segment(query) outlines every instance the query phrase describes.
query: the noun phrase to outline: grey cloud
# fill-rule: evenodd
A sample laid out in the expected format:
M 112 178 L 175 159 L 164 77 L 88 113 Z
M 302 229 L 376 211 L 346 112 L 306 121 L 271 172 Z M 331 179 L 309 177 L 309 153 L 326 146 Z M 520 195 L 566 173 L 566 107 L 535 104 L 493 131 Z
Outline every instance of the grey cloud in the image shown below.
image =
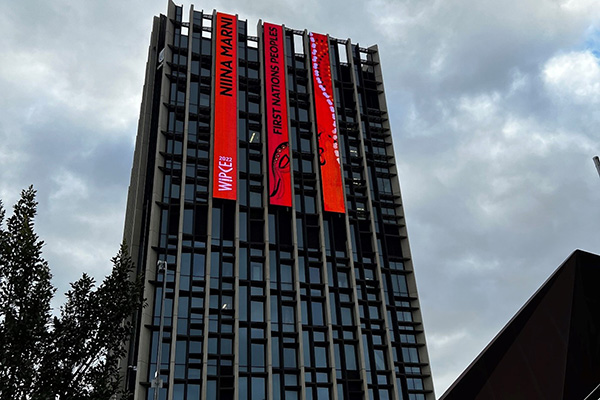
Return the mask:
M 481 4 L 381 2 L 386 7 L 372 12 L 374 20 L 392 14 L 389 10 L 409 10 L 408 17 L 399 16 L 379 28 L 388 38 L 381 46 L 388 101 L 395 111 L 391 114 L 408 226 L 438 395 L 448 386 L 561 262 L 577 247 L 598 252 L 594 225 L 600 216 L 597 208 L 600 186 L 591 159 L 599 144 L 596 126 L 599 115 L 596 101 L 576 101 L 568 95 L 566 86 L 548 88 L 543 76 L 544 67 L 553 57 L 580 49 L 585 30 L 594 20 L 591 15 L 568 14 L 557 5 L 528 2 L 501 10 Z M 445 55 L 438 69 L 430 68 L 440 53 Z
M 363 46 L 379 43 L 409 233 L 437 390 L 439 396 L 537 288 L 576 247 L 599 253 L 597 227 L 600 216 L 600 182 L 590 159 L 600 147 L 597 128 L 600 117 L 597 96 L 580 102 L 564 77 L 549 85 L 543 71 L 550 61 L 594 45 L 589 31 L 600 24 L 600 8 L 592 2 L 515 1 L 416 1 L 320 2 L 313 1 L 197 2 L 196 8 L 238 13 L 253 30 L 258 18 L 298 29 L 308 29 L 359 42 Z M 0 67 L 0 196 L 8 206 L 15 201 L 19 190 L 34 182 L 39 192 L 38 232 L 47 243 L 45 250 L 61 292 L 85 270 L 100 280 L 110 267 L 109 259 L 116 253 L 120 239 L 152 17 L 166 11 L 166 1 L 19 2 L 0 5 L 0 38 L 5 62 Z M 597 84 L 593 77 L 582 85 Z

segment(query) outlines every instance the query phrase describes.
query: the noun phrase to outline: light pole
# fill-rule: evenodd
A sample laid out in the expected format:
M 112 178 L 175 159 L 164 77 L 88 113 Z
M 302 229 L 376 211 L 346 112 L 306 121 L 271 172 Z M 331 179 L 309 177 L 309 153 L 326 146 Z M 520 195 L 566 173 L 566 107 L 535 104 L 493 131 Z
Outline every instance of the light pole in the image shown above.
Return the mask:
M 163 272 L 163 283 L 161 299 L 161 306 L 159 330 L 157 349 L 156 366 L 155 376 L 151 385 L 154 389 L 154 400 L 159 400 L 159 389 L 163 387 L 163 382 L 160 375 L 162 348 L 164 321 L 164 313 L 166 290 L 167 274 L 168 270 L 167 266 L 168 266 L 167 262 L 163 260 L 159 260 L 157 263 L 157 272 Z
M 598 156 L 594 156 L 593 159 L 595 165 L 599 175 L 600 175 L 600 158 Z

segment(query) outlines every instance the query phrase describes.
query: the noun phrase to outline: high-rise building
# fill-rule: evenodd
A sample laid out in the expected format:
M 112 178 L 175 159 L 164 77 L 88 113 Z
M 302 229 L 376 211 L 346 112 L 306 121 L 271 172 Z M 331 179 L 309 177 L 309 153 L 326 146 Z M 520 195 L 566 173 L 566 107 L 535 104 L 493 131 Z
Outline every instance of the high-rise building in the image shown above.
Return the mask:
M 256 36 L 248 35 L 247 22 L 233 15 L 216 12 L 204 13 L 191 7 L 186 21 L 182 7 L 169 3 L 167 15 L 154 18 L 127 209 L 125 237 L 145 279 L 145 295 L 149 304 L 134 319 L 135 330 L 123 368 L 125 385 L 137 399 L 320 399 L 434 399 L 433 387 L 404 218 L 378 51 L 325 35 L 259 22 Z

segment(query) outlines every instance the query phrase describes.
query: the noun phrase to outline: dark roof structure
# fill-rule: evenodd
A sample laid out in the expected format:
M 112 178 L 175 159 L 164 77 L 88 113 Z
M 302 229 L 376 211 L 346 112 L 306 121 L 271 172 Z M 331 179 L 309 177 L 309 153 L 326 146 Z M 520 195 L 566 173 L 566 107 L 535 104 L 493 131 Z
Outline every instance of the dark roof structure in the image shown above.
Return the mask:
M 577 249 L 552 275 L 442 396 L 440 400 L 470 399 L 477 400 L 529 400 L 542 399 L 597 400 L 600 395 L 600 310 L 600 256 L 582 251 Z

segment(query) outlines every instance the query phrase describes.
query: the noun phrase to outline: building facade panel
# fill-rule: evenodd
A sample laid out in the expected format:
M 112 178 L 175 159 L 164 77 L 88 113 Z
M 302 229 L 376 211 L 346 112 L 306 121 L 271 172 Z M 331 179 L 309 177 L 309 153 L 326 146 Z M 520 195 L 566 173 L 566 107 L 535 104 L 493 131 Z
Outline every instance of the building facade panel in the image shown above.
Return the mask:
M 185 22 L 182 8 L 170 2 L 167 14 L 154 25 L 137 145 L 127 215 L 126 237 L 138 250 L 138 265 L 145 274 L 148 305 L 136 318 L 136 331 L 127 361 L 127 387 L 137 399 L 434 399 L 433 389 L 395 165 L 377 47 L 365 48 L 351 42 L 259 22 L 256 37 L 248 35 L 247 22 L 232 15 L 191 9 Z M 337 168 L 337 183 L 323 169 L 323 126 L 318 98 L 327 106 L 331 153 L 326 161 Z M 320 51 L 329 67 L 328 88 L 323 83 L 323 69 L 314 70 L 315 36 L 320 40 Z M 280 34 L 276 41 L 280 56 L 271 61 L 273 27 Z M 283 201 L 273 201 L 274 189 L 280 182 L 284 190 Z M 223 188 L 223 172 L 236 188 L 219 195 Z M 288 132 L 289 139 L 273 140 L 275 128 Z M 339 198 L 332 203 L 327 200 L 331 193 Z M 280 71 L 275 81 L 273 64 Z M 273 124 L 276 107 L 279 125 Z M 274 83 L 280 86 L 274 97 Z

